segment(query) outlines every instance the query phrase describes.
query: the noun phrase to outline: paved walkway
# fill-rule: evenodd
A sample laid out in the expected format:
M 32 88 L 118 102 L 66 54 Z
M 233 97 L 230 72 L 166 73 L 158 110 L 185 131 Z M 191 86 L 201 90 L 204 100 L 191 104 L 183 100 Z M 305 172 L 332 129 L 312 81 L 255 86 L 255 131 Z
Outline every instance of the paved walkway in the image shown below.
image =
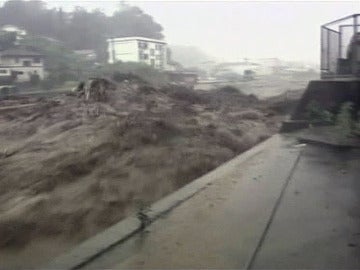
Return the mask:
M 166 216 L 156 221 L 143 232 L 134 236 L 83 266 L 86 269 L 101 269 L 105 268 L 120 269 L 142 268 L 147 269 L 201 268 L 264 269 L 327 268 L 338 269 L 351 268 L 360 269 L 360 150 L 337 151 L 321 147 L 298 145 L 292 140 L 277 136 L 263 151 L 233 167 L 202 191 L 173 210 Z

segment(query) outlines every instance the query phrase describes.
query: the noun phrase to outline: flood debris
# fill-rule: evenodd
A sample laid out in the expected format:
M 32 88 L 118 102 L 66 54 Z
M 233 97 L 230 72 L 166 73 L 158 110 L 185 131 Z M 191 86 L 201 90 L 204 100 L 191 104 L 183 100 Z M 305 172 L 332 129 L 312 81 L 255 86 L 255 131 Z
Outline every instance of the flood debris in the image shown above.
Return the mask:
M 277 132 L 284 117 L 271 109 L 271 104 L 235 89 L 225 88 L 213 92 L 197 91 L 177 86 L 158 88 L 142 83 L 123 80 L 117 82 L 104 78 L 92 78 L 79 84 L 72 95 L 63 95 L 51 98 L 24 97 L 17 99 L 0 101 L 0 106 L 34 104 L 30 107 L 21 107 L 0 114 L 0 140 L 7 146 L 0 149 L 0 255 L 8 250 L 33 248 L 30 243 L 56 239 L 66 244 L 57 246 L 51 255 L 61 252 L 108 227 L 127 216 L 138 212 L 135 201 L 139 199 L 148 205 L 197 178 Z M 140 211 L 140 219 L 145 222 L 144 211 Z M 41 260 L 49 259 L 43 251 Z M 38 244 L 38 250 L 47 248 Z
M 111 82 L 109 79 L 96 77 L 94 78 L 90 78 L 88 81 L 84 82 L 85 81 L 80 82 L 78 86 L 74 89 L 74 92 L 76 92 L 77 96 L 80 97 L 84 98 L 84 100 L 89 101 L 107 101 L 108 96 L 108 92 L 111 91 L 115 90 L 116 86 L 115 83 Z

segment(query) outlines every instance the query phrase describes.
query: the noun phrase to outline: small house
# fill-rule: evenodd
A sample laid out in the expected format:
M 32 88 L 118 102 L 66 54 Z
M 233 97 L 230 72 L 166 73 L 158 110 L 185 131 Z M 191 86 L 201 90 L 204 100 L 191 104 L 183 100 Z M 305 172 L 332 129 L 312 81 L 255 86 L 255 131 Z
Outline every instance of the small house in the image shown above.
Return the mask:
M 44 79 L 44 57 L 39 53 L 24 49 L 16 48 L 5 50 L 0 52 L 0 79 L 9 76 L 17 82 L 26 82 L 31 80 L 32 76 L 37 75 L 40 80 Z

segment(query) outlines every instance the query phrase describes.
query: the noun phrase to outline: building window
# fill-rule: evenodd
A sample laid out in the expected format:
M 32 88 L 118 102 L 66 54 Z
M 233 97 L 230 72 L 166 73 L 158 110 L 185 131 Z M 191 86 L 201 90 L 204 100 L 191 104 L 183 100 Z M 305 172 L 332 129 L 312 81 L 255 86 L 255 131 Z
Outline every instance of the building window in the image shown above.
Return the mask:
M 156 55 L 155 58 L 157 60 L 162 60 L 162 55 Z
M 155 47 L 156 50 L 162 51 L 163 47 L 161 44 L 156 44 Z
M 138 46 L 140 49 L 147 49 L 148 47 L 148 43 L 146 42 L 139 41 Z
M 153 49 L 150 50 L 150 54 L 151 56 L 155 55 L 155 50 Z
M 30 67 L 31 65 L 31 61 L 23 61 L 23 66 L 26 67 Z
M 19 64 L 17 63 L 19 63 L 19 58 L 17 56 L 15 59 L 15 63 Z
M 40 57 L 34 57 L 34 63 L 41 63 L 41 61 Z
M 140 60 L 148 60 L 149 59 L 149 55 L 148 54 L 140 53 L 139 56 Z
M 0 70 L 0 74 L 7 74 L 7 70 Z
M 150 62 L 151 60 L 151 66 L 154 67 L 155 67 L 155 59 L 151 59 Z

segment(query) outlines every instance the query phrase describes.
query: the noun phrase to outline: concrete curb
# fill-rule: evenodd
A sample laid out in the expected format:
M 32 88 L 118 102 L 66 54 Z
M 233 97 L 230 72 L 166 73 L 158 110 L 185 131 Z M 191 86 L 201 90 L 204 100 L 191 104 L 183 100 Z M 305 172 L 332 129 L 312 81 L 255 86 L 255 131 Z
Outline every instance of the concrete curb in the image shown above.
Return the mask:
M 306 143 L 320 146 L 324 146 L 336 148 L 360 148 L 360 144 L 352 143 L 345 143 L 337 142 L 327 141 L 320 139 L 315 139 L 303 137 L 299 136 L 301 137 L 297 137 L 297 140 L 302 143 Z
M 114 246 L 124 242 L 132 236 L 141 231 L 141 224 L 139 220 L 136 216 L 130 216 L 100 233 L 78 245 L 69 252 L 58 257 L 42 269 L 78 269 L 110 249 Z M 270 144 L 279 139 L 279 135 L 274 135 L 268 139 L 220 166 L 214 170 L 195 180 L 178 190 L 155 203 L 150 208 L 147 215 L 149 224 L 170 211 L 206 188 L 209 184 L 221 178 L 224 172 L 234 167 L 240 166 L 239 164 L 260 153 Z

